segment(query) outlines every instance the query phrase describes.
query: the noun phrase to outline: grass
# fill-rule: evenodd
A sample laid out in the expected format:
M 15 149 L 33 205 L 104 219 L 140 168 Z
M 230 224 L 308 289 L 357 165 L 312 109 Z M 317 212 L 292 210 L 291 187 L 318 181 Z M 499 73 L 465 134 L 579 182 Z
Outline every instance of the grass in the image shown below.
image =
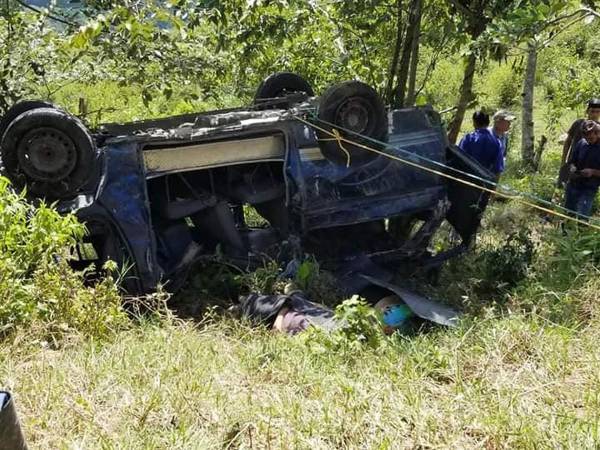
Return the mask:
M 101 345 L 92 341 L 74 341 L 59 351 L 17 340 L 6 344 L 0 358 L 0 378 L 15 394 L 31 448 L 364 448 L 593 448 L 599 439 L 600 329 L 596 320 L 580 331 L 553 325 L 537 317 L 515 316 L 464 322 L 458 330 L 438 330 L 409 338 L 396 337 L 380 348 L 342 351 L 336 354 L 326 351 L 322 337 L 282 337 L 226 320 L 201 325 L 184 322 L 160 326 L 147 325 L 122 333 L 117 340 Z

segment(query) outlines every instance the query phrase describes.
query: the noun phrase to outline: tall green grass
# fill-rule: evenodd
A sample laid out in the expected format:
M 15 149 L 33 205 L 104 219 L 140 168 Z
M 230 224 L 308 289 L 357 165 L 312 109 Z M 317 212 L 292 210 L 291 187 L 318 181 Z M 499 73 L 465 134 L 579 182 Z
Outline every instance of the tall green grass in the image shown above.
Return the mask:
M 121 305 L 122 299 L 115 281 L 110 275 L 94 287 L 85 286 L 84 274 L 73 272 L 69 265 L 72 247 L 84 236 L 86 230 L 73 215 L 61 215 L 49 205 L 42 203 L 36 206 L 26 201 L 25 197 L 12 191 L 7 179 L 0 177 L 0 340 L 4 335 L 34 330 L 36 334 L 53 337 L 76 332 L 92 337 L 103 337 L 117 330 L 125 324 L 127 319 Z

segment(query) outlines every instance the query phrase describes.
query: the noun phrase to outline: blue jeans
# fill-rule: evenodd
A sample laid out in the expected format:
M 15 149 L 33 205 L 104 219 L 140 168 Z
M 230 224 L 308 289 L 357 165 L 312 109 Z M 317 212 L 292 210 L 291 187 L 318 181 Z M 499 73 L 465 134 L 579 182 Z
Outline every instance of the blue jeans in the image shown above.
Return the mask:
M 565 208 L 575 212 L 577 216 L 583 216 L 587 217 L 591 216 L 593 203 L 598 189 L 592 188 L 583 188 L 574 186 L 569 182 L 566 187 L 565 198 Z

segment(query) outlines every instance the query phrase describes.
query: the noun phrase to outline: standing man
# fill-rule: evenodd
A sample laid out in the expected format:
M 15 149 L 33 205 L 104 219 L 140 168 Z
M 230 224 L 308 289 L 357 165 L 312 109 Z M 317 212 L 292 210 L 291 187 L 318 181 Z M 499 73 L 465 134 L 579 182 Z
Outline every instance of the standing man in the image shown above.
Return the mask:
M 575 146 L 568 161 L 570 177 L 566 186 L 565 199 L 565 207 L 575 213 L 582 218 L 586 219 L 591 215 L 593 202 L 600 186 L 600 124 L 593 120 L 584 120 L 580 131 L 583 137 Z
M 505 161 L 507 156 L 508 150 L 508 133 L 511 127 L 512 123 L 516 118 L 516 116 L 505 110 L 498 110 L 494 115 L 492 119 L 493 124 L 490 130 L 495 137 L 499 140 L 502 147 L 503 156 Z
M 561 170 L 559 174 L 558 185 L 560 186 L 568 181 L 568 171 L 562 169 L 570 158 L 570 154 L 573 152 L 575 147 L 583 137 L 582 132 L 582 126 L 586 120 L 591 120 L 597 122 L 600 120 L 600 98 L 593 98 L 588 102 L 586 111 L 587 119 L 577 119 L 571 126 L 568 132 L 568 136 L 564 144 L 561 160 Z
M 492 133 L 488 128 L 490 123 L 489 115 L 481 111 L 476 111 L 473 115 L 473 119 L 474 131 L 464 136 L 459 145 L 460 149 L 465 153 L 477 160 L 482 166 L 494 174 L 498 179 L 500 174 L 504 171 L 504 157 L 501 143 Z

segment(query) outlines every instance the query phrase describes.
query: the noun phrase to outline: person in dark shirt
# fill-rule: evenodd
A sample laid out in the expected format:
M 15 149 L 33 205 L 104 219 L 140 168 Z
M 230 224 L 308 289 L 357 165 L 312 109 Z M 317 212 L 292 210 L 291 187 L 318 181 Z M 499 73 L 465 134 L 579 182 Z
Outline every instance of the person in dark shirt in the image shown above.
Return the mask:
M 586 219 L 591 215 L 593 202 L 600 186 L 600 125 L 593 120 L 587 120 L 583 122 L 582 131 L 583 138 L 575 145 L 574 149 L 571 153 L 568 162 L 571 175 L 566 187 L 565 198 L 565 207 L 581 218 Z
M 481 111 L 478 111 L 473 114 L 473 123 L 475 130 L 469 134 L 465 135 L 459 144 L 459 148 L 465 153 L 477 160 L 482 166 L 490 171 L 498 177 L 504 170 L 504 156 L 502 146 L 500 142 L 492 133 L 488 128 L 490 121 L 489 115 Z
M 582 130 L 583 125 L 586 120 L 592 120 L 599 123 L 600 117 L 600 98 L 594 98 L 588 102 L 586 111 L 587 119 L 578 119 L 574 121 L 569 130 L 567 138 L 564 143 L 561 161 L 561 169 L 569 159 L 575 147 L 583 137 Z M 568 176 L 567 172 L 559 174 L 558 186 L 562 188 L 562 184 L 569 180 L 564 177 Z

